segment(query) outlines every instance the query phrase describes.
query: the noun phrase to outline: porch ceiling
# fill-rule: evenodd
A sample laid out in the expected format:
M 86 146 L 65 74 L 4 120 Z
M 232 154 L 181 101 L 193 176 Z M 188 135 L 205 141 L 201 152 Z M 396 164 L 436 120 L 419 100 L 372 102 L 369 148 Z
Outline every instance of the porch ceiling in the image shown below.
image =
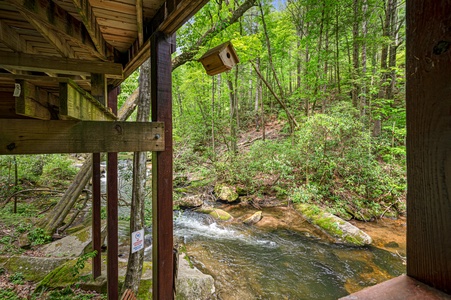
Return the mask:
M 208 1 L 205 0 L 30 0 L 1 0 L 0 5 L 0 118 L 15 118 L 19 116 L 11 112 L 11 102 L 15 101 L 13 94 L 15 83 L 19 80 L 30 82 L 35 88 L 58 97 L 61 77 L 72 80 L 72 84 L 76 84 L 86 91 L 91 92 L 92 74 L 105 74 L 107 86 L 117 86 L 150 56 L 150 36 L 156 31 L 162 31 L 168 35 L 172 34 Z

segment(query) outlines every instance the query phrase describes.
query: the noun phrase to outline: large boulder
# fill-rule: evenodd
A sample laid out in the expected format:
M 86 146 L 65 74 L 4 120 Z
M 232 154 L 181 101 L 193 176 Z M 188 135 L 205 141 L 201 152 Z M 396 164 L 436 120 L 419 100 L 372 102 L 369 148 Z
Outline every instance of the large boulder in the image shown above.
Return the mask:
M 337 242 L 358 246 L 368 245 L 372 243 L 372 238 L 367 234 L 350 223 L 332 214 L 323 211 L 319 208 L 317 206 L 305 204 L 296 204 L 295 209 L 303 215 L 308 221 L 317 226 L 326 233 L 331 236 L 334 237 Z
M 236 188 L 232 187 L 222 184 L 217 184 L 214 189 L 215 194 L 218 199 L 222 201 L 224 201 L 230 203 L 237 201 L 239 196 L 237 192 L 236 193 Z
M 176 200 L 174 204 L 180 206 L 178 207 L 187 208 L 193 208 L 197 207 L 202 206 L 203 202 L 203 201 L 200 195 L 189 195 L 191 196 L 186 196 Z
M 245 219 L 244 219 L 243 223 L 247 225 L 252 225 L 258 223 L 262 218 L 262 211 L 258 211 L 249 217 Z
M 221 209 L 215 208 L 208 206 L 203 206 L 197 209 L 198 212 L 208 214 L 214 218 L 214 219 L 222 221 L 228 221 L 233 219 L 233 217 L 227 212 Z
M 190 264 L 189 259 L 184 252 L 179 256 L 178 275 L 176 285 L 176 299 L 182 300 L 195 300 L 210 299 L 215 292 L 214 280 L 212 276 L 205 274 L 201 272 L 196 268 Z
M 225 211 L 221 209 L 212 207 L 210 206 L 203 206 L 195 210 L 201 213 L 208 214 L 214 218 L 214 219 L 222 221 L 228 221 L 233 219 L 232 215 Z
M 48 257 L 66 257 L 73 258 L 78 257 L 88 252 L 92 251 L 92 230 L 90 226 L 78 231 L 70 235 L 43 246 L 39 249 Z M 102 229 L 102 239 L 104 239 L 106 234 L 106 226 L 104 225 Z
M 0 259 L 0 265 L 4 268 L 10 273 L 22 273 L 25 279 L 31 281 L 39 281 L 43 279 L 48 273 L 67 262 L 69 260 L 66 258 L 57 258 L 22 256 L 2 256 Z

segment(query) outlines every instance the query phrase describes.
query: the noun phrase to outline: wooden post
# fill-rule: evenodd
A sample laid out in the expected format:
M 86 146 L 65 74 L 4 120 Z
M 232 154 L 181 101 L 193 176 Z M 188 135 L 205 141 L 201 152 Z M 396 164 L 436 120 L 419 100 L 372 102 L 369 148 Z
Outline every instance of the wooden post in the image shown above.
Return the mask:
M 107 257 L 107 285 L 108 300 L 119 300 L 118 269 L 118 155 L 116 151 L 115 153 L 108 153 L 107 164 L 107 198 L 108 196 L 107 205 L 107 250 L 108 248 Z M 108 104 L 112 109 L 113 113 L 117 114 L 117 99 L 118 89 L 116 88 L 109 92 L 108 99 Z
M 106 99 L 107 95 L 107 83 L 106 78 L 104 74 L 98 74 L 94 73 L 92 74 L 91 75 L 91 95 L 98 100 L 101 104 L 105 106 L 108 104 Z
M 451 17 L 451 2 L 447 0 L 426 1 L 422 0 L 408 0 L 407 5 L 407 101 L 407 174 L 408 184 L 407 207 L 407 275 L 415 278 L 447 293 L 451 293 L 451 125 Z
M 171 47 L 170 38 L 159 32 L 153 35 L 151 39 L 151 88 L 152 110 L 152 121 L 159 121 L 164 122 L 165 128 L 165 151 L 161 152 L 153 152 L 152 157 L 152 197 L 153 207 L 152 211 L 153 219 L 153 299 L 165 300 L 174 298 L 173 287 L 174 283 L 173 268 L 173 194 L 173 160 L 172 137 L 172 118 Z
M 93 259 L 93 278 L 95 279 L 101 275 L 101 182 L 100 159 L 100 153 L 93 153 L 93 171 L 92 180 L 93 197 L 92 212 L 92 239 L 93 251 L 97 251 L 97 255 Z

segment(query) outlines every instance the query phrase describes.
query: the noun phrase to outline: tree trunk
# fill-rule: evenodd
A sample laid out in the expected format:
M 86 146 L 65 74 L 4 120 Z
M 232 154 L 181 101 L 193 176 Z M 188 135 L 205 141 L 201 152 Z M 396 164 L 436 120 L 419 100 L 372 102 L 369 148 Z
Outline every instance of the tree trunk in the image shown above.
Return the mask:
M 130 233 L 144 229 L 144 213 L 146 193 L 145 189 L 146 185 L 147 169 L 146 170 L 147 152 L 135 152 L 133 160 L 133 183 L 131 207 L 130 218 Z M 139 99 L 136 122 L 148 122 L 150 115 L 150 107 L 151 103 L 150 94 L 150 60 L 148 60 L 140 67 L 139 88 Z M 131 289 L 136 295 L 140 284 L 144 258 L 144 251 L 142 250 L 132 253 L 132 247 L 131 246 L 129 256 L 124 284 L 122 288 L 122 293 L 127 289 Z
M 359 25 L 360 21 L 359 10 L 360 0 L 353 0 L 354 15 L 353 28 L 352 32 L 353 36 L 353 50 L 352 54 L 353 68 L 352 72 L 353 76 L 353 87 L 351 92 L 352 96 L 352 102 L 355 108 L 359 108 L 359 103 L 358 99 L 359 95 L 359 86 L 358 82 L 359 76 L 359 65 L 360 67 L 359 58 L 359 41 L 358 43 L 359 35 Z

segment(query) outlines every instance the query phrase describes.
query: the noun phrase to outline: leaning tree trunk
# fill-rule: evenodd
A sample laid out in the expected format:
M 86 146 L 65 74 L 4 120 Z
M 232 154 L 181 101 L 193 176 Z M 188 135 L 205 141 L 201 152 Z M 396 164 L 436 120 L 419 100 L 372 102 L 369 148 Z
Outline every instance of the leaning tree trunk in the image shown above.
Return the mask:
M 146 168 L 147 152 L 135 152 L 133 162 L 133 186 L 130 219 L 130 232 L 134 232 L 144 228 L 144 213 L 146 190 L 145 192 L 146 180 Z M 139 101 L 136 121 L 143 122 L 148 122 L 150 114 L 150 60 L 148 60 L 140 67 L 139 86 Z M 125 280 L 122 289 L 122 293 L 127 289 L 132 290 L 136 295 L 140 284 L 144 258 L 144 251 L 139 251 L 132 253 L 132 247 L 130 247 L 130 251 Z
M 77 201 L 83 190 L 88 183 L 92 175 L 92 154 L 84 163 L 74 180 L 65 192 L 58 204 L 47 214 L 48 218 L 43 218 L 39 226 L 43 228 L 50 235 L 54 233 L 63 223 L 65 219 Z M 131 115 L 135 108 L 138 98 L 138 90 L 135 90 L 126 101 L 119 111 L 118 116 L 119 120 L 124 121 Z

